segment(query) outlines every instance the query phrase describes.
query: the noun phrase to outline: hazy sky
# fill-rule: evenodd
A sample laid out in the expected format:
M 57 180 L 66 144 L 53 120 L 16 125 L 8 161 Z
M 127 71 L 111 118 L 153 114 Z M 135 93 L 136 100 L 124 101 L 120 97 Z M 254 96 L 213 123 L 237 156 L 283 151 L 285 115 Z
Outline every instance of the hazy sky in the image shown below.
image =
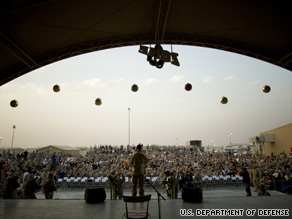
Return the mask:
M 231 141 L 235 143 L 248 143 L 250 138 L 260 133 L 292 122 L 292 72 L 286 70 L 268 63 L 237 54 L 206 48 L 183 46 L 173 46 L 173 51 L 179 53 L 180 68 L 167 62 L 161 70 L 149 65 L 145 55 L 138 53 L 139 46 L 133 46 L 95 52 L 64 60 L 44 67 L 29 73 L 0 87 L 0 127 L 1 147 L 11 147 L 13 130 L 12 126 L 16 125 L 13 147 L 35 147 L 51 145 L 91 146 L 103 144 L 120 145 L 128 144 L 129 111 L 130 107 L 130 144 L 142 143 L 146 144 L 175 145 L 185 145 L 188 140 L 202 140 L 203 145 L 228 145 L 230 140 L 228 136 L 232 132 Z M 183 89 L 186 82 L 193 84 L 193 89 L 188 92 Z M 262 87 L 267 84 L 271 87 L 271 93 L 262 93 Z M 102 106 L 97 106 L 93 103 L 98 96 L 103 100 Z M 62 86 L 60 93 L 55 93 L 52 89 L 55 84 Z M 19 103 L 18 108 L 11 108 L 10 103 L 15 98 Z M 226 96 L 230 102 L 224 105 L 220 103 L 221 96 Z M 131 91 L 131 84 L 138 84 L 139 90 L 135 93 Z M 170 46 L 164 45 L 164 49 L 171 51 Z

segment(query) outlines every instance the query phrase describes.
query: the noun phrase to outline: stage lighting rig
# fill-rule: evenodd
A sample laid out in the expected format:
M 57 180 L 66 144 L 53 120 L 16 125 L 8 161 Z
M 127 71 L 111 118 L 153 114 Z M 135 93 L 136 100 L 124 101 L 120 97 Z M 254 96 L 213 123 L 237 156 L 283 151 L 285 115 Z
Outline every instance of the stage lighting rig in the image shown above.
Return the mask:
M 165 62 L 171 62 L 171 64 L 178 66 L 180 66 L 180 64 L 177 58 L 178 57 L 178 53 L 170 52 L 166 50 L 163 50 L 162 46 L 160 44 L 156 44 L 155 47 L 151 47 L 151 45 L 149 48 L 145 46 L 140 45 L 140 49 L 137 51 L 143 54 L 147 55 L 147 61 L 148 61 L 150 65 L 155 66 L 160 69 L 162 68 Z

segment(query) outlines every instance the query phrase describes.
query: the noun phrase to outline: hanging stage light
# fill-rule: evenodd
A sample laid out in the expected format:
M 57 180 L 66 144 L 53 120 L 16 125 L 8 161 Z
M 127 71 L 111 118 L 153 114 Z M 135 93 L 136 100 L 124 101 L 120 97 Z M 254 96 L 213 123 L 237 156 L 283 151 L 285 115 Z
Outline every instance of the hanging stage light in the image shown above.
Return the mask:
M 269 93 L 271 90 L 270 86 L 266 85 L 262 88 L 262 89 L 264 93 Z
M 14 99 L 14 101 L 13 99 L 10 103 L 10 106 L 14 108 L 18 106 L 18 101 Z
M 190 83 L 186 83 L 185 86 L 185 90 L 188 91 L 192 90 L 192 85 Z
M 134 84 L 131 86 L 131 90 L 134 92 L 137 92 L 139 88 L 138 85 Z
M 159 60 L 157 61 L 155 66 L 160 69 L 164 66 L 164 61 L 163 60 Z
M 60 86 L 58 85 L 54 85 L 53 88 L 54 93 L 55 92 L 59 92 L 60 90 Z
M 224 96 L 221 98 L 221 103 L 223 104 L 227 104 L 228 102 L 228 98 Z
M 160 44 L 156 44 L 155 46 L 155 50 L 152 50 L 152 51 L 148 53 L 147 58 L 147 60 L 150 64 L 151 65 L 155 66 L 160 69 L 163 67 L 165 61 L 162 60 L 162 54 L 164 50 L 163 49 L 161 45 Z
M 162 68 L 165 62 L 169 62 L 174 65 L 179 66 L 180 66 L 180 64 L 177 57 L 178 57 L 178 53 L 172 52 L 172 49 L 171 52 L 164 50 L 160 44 L 156 44 L 155 47 L 151 47 L 151 45 L 149 48 L 145 46 L 140 45 L 139 51 L 137 52 L 147 55 L 147 61 L 148 61 L 150 65 L 155 66 L 158 68 Z
M 98 98 L 95 100 L 95 104 L 98 106 L 100 106 L 102 104 L 102 100 L 99 98 Z

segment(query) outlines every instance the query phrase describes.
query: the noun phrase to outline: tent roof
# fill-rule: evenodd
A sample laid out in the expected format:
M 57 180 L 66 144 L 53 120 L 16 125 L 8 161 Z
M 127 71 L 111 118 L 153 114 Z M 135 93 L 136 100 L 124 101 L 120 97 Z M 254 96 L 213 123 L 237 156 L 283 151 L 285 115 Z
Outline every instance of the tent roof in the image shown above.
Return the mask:
M 100 0 L 2 0 L 0 6 L 0 86 L 28 72 L 51 63 L 70 57 L 90 52 L 111 48 L 134 45 L 165 44 L 201 46 L 229 51 L 245 55 L 269 62 L 292 71 L 292 8 L 289 1 L 275 1 L 270 0 L 260 1 L 248 0 L 244 1 L 222 0 L 218 1 L 212 0 L 113 0 L 106 1 Z

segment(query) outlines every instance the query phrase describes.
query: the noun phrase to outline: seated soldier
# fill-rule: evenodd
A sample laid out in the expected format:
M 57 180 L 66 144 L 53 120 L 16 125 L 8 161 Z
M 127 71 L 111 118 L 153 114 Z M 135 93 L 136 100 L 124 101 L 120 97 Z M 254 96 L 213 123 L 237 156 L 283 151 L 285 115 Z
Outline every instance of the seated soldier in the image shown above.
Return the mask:
M 258 196 L 271 196 L 271 195 L 267 190 L 266 192 L 265 185 L 263 184 L 261 184 L 259 188 L 261 190 L 258 192 Z

